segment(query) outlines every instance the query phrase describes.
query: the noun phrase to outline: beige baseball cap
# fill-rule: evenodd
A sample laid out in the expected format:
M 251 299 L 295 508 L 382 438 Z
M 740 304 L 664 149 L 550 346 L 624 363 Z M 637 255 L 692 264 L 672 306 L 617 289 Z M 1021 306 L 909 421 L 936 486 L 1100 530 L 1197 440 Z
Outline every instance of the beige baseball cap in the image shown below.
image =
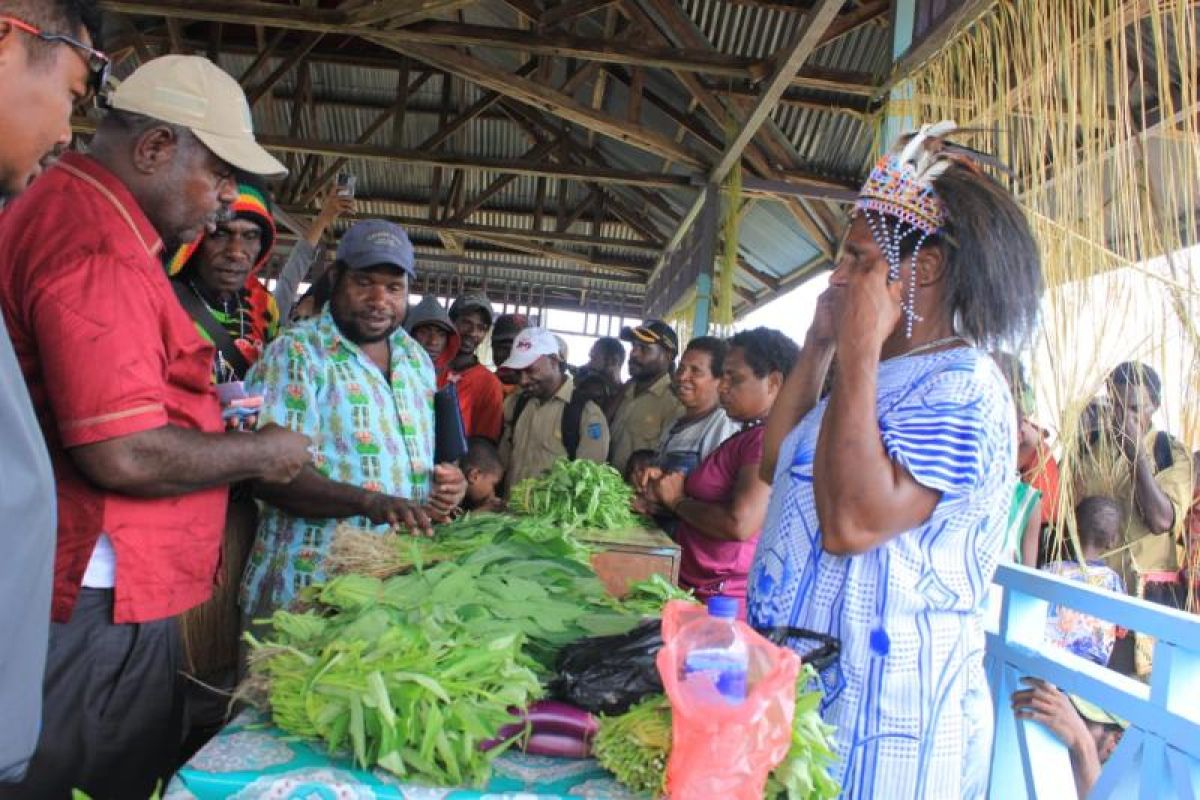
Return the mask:
M 255 141 L 250 108 L 242 88 L 234 78 L 207 59 L 199 56 L 167 55 L 145 62 L 109 94 L 108 102 L 113 108 L 140 114 L 187 128 L 218 157 L 239 170 L 264 177 L 279 177 L 287 174 L 288 169 Z

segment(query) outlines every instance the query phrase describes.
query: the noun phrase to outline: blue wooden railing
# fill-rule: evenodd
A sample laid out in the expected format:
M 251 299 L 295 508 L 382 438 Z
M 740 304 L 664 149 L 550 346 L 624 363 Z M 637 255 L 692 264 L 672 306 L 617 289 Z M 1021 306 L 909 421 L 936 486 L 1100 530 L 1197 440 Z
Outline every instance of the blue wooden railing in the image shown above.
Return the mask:
M 1200 800 L 1200 618 L 1019 566 L 1000 566 L 995 581 L 1002 590 L 998 627 L 988 633 L 986 668 L 997 714 L 989 797 L 999 800 L 1076 800 L 1076 788 L 1066 748 L 1048 729 L 1036 722 L 1014 718 L 1010 696 L 1021 687 L 1021 676 L 1038 676 L 1130 722 L 1120 744 L 1103 768 L 1089 798 L 1100 800 Z M 1047 610 L 1051 601 L 1156 638 L 1150 682 L 1144 683 L 1108 670 L 1045 641 Z

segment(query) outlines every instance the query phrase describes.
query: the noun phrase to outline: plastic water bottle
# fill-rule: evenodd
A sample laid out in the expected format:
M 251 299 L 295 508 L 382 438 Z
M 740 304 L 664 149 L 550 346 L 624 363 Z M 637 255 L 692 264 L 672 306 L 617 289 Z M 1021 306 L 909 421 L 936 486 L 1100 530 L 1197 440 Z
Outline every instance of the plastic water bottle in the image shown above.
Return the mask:
M 684 683 L 693 682 L 700 691 L 713 684 L 720 698 L 731 704 L 740 703 L 746 699 L 749 652 L 743 637 L 734 624 L 738 610 L 738 601 L 733 597 L 713 596 L 707 602 L 708 617 L 691 623 L 679 635 L 684 638 L 685 653 L 683 675 Z

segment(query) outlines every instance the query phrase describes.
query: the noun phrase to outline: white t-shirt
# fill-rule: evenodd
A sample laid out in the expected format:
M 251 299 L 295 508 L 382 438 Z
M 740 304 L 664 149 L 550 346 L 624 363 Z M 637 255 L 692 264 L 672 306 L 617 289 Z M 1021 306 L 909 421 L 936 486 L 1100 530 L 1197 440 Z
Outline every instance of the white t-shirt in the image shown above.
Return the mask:
M 115 552 L 108 536 L 102 532 L 99 537 L 90 559 L 82 580 L 82 586 L 89 588 L 111 589 L 115 587 L 115 579 L 116 563 Z
M 656 465 L 667 471 L 678 471 L 688 473 L 725 441 L 740 430 L 740 424 L 728 418 L 723 408 L 718 406 L 707 415 L 699 419 L 687 421 L 679 419 L 666 431 L 659 445 Z

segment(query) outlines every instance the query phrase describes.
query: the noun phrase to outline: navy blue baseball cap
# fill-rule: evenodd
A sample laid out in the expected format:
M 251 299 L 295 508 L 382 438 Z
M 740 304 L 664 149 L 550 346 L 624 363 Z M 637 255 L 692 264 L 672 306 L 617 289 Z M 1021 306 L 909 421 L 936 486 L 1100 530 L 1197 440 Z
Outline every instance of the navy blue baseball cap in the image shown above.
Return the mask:
M 410 278 L 415 276 L 414 250 L 406 232 L 398 225 L 384 220 L 372 219 L 358 222 L 342 236 L 337 248 L 336 259 L 352 270 L 365 269 L 381 265 L 393 265 L 404 271 Z

